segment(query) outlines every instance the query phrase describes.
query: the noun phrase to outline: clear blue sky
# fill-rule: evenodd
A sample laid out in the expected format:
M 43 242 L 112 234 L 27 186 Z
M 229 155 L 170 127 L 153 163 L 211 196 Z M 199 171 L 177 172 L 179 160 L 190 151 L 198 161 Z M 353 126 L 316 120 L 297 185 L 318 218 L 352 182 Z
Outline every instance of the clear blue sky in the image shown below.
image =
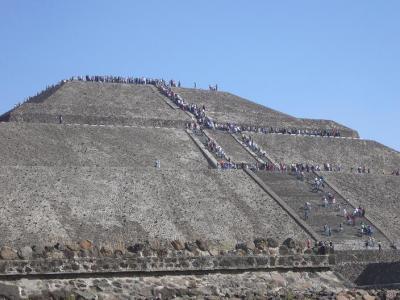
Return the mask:
M 135 75 L 179 79 L 186 86 L 192 86 L 195 80 L 200 87 L 207 87 L 209 83 L 217 83 L 221 89 L 234 93 L 278 110 L 301 117 L 333 119 L 358 130 L 363 138 L 373 139 L 400 150 L 399 118 L 400 106 L 400 1 L 337 0 L 333 1 L 284 0 L 274 1 L 118 1 L 39 1 L 0 0 L 0 113 L 8 110 L 15 103 L 40 90 L 46 85 L 74 75 L 94 74 Z

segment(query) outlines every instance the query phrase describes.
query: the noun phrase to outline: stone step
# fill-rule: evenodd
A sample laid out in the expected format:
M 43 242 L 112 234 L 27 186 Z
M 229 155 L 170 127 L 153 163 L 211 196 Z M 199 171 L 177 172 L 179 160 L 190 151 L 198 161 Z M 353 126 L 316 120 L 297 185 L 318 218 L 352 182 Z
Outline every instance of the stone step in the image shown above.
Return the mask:
M 270 186 L 272 190 L 304 219 L 304 206 L 305 202 L 311 202 L 311 210 L 309 217 L 306 221 L 315 231 L 323 237 L 338 241 L 350 239 L 350 240 L 359 239 L 366 239 L 367 237 L 360 235 L 359 230 L 362 222 L 367 225 L 372 225 L 364 219 L 357 219 L 356 226 L 347 225 L 347 221 L 341 213 L 338 208 L 329 207 L 325 208 L 322 202 L 322 196 L 329 192 L 336 196 L 336 205 L 340 205 L 347 208 L 349 212 L 353 209 L 352 205 L 326 185 L 323 191 L 313 192 L 310 184 L 313 182 L 315 175 L 307 173 L 304 180 L 299 180 L 294 176 L 286 173 L 268 172 L 259 171 L 257 174 L 266 184 Z M 325 224 L 332 227 L 332 237 L 325 236 L 323 229 Z M 384 239 L 382 234 L 374 228 L 374 237 L 378 239 Z M 343 231 L 339 231 L 339 224 L 342 223 Z

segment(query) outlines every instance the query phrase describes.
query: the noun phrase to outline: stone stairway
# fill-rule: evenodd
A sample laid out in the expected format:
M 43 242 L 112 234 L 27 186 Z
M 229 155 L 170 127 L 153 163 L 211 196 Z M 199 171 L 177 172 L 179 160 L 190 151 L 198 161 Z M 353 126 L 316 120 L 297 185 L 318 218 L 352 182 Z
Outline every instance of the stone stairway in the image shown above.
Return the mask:
M 361 236 L 360 231 L 361 222 L 367 225 L 372 225 L 374 232 L 373 237 L 378 241 L 386 242 L 386 238 L 370 223 L 364 218 L 356 218 L 356 226 L 348 225 L 343 215 L 343 208 L 346 208 L 347 212 L 351 213 L 354 209 L 352 205 L 326 185 L 323 191 L 316 192 L 312 191 L 311 183 L 315 175 L 311 173 L 306 175 L 305 180 L 299 180 L 293 175 L 285 173 L 258 171 L 256 174 L 284 201 L 304 220 L 305 216 L 304 208 L 305 202 L 310 202 L 312 207 L 309 217 L 306 221 L 322 239 L 334 241 L 337 245 L 343 243 L 348 248 L 358 248 L 363 246 L 363 241 L 367 240 L 367 236 Z M 336 207 L 324 207 L 322 197 L 328 192 L 332 193 L 336 199 Z M 327 236 L 323 230 L 325 224 L 331 227 L 332 236 Z M 343 231 L 339 230 L 339 223 L 342 223 Z M 341 210 L 337 209 L 340 203 Z

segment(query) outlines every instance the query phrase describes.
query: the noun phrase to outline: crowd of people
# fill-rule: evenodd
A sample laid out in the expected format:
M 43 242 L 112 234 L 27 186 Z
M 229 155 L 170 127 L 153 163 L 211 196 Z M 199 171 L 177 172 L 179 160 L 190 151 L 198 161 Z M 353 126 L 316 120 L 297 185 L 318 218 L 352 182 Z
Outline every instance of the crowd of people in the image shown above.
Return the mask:
M 319 241 L 314 243 L 314 247 L 312 249 L 314 254 L 322 255 L 333 254 L 334 252 L 334 245 L 332 241 Z
M 171 85 L 167 85 L 164 81 L 159 81 L 156 85 L 160 92 L 167 97 L 178 106 L 181 110 L 190 112 L 196 119 L 199 124 L 204 127 L 209 128 L 214 128 L 214 124 L 212 120 L 206 115 L 206 108 L 204 105 L 200 107 L 196 104 L 192 104 L 187 102 L 177 93 L 172 90 Z M 188 124 L 187 127 L 192 125 Z
M 350 172 L 353 173 L 355 171 L 360 174 L 363 173 L 371 173 L 371 172 L 370 168 L 368 168 L 364 166 L 358 166 L 357 168 L 351 167 Z
M 209 85 L 209 90 L 214 91 L 218 91 L 218 85 L 216 84 L 214 85 Z
M 171 79 L 169 82 L 169 86 L 172 87 L 181 87 L 181 83 L 180 81 L 176 81 Z
M 99 75 L 91 76 L 88 75 L 84 76 L 74 76 L 69 79 L 69 81 L 83 81 L 92 82 L 113 83 L 135 84 L 148 84 L 155 85 L 159 82 L 164 80 L 142 77 L 133 77 L 111 76 L 103 76 Z
M 225 130 L 234 133 L 247 132 L 251 132 L 269 134 L 282 134 L 297 135 L 320 136 L 336 137 L 340 137 L 342 135 L 338 129 L 311 129 L 289 128 L 268 127 L 249 125 L 240 125 L 233 123 L 218 123 L 215 127 L 216 129 Z
M 349 211 L 348 208 L 341 206 L 341 203 L 338 203 L 334 194 L 330 192 L 325 190 L 325 182 L 323 176 L 317 177 L 310 183 L 314 192 L 321 191 L 323 192 L 322 198 L 322 202 L 320 206 L 323 209 L 332 209 L 338 212 L 338 216 L 342 216 L 344 219 L 346 224 L 350 226 L 357 226 L 357 219 L 361 220 L 361 224 L 358 230 L 360 236 L 364 236 L 368 238 L 365 243 L 366 243 L 366 247 L 375 247 L 375 240 L 373 236 L 374 232 L 373 227 L 369 224 L 365 224 L 363 220 L 365 216 L 366 211 L 365 207 L 360 206 L 353 208 Z M 303 208 L 304 212 L 304 219 L 308 220 L 310 217 L 312 209 L 312 203 L 306 201 Z M 322 231 L 325 236 L 330 237 L 333 235 L 333 231 L 331 225 L 326 223 L 323 227 Z M 340 222 L 336 230 L 337 232 L 341 232 L 344 230 L 343 223 L 345 222 Z

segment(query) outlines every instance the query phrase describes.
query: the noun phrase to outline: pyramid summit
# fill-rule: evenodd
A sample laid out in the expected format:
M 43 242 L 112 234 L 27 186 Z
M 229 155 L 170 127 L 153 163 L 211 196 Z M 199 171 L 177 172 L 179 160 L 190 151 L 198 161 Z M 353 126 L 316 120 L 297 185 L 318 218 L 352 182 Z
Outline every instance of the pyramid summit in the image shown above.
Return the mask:
M 339 272 L 355 285 L 388 284 L 398 280 L 396 276 L 381 281 L 368 275 L 373 261 L 377 270 L 389 265 L 394 268 L 400 256 L 395 248 L 400 246 L 400 188 L 400 153 L 375 141 L 361 139 L 357 131 L 333 121 L 297 118 L 212 87 L 208 90 L 182 87 L 179 82 L 137 77 L 93 76 L 79 76 L 63 80 L 32 97 L 0 116 L 0 184 L 2 191 L 0 198 L 0 272 L 2 276 L 54 273 L 63 276 L 64 272 L 80 273 L 139 272 L 160 272 L 166 276 L 178 272 L 207 272 L 211 270 L 232 273 L 257 269 L 267 272 L 278 269 L 293 270 Z M 333 282 L 344 280 L 329 272 Z

